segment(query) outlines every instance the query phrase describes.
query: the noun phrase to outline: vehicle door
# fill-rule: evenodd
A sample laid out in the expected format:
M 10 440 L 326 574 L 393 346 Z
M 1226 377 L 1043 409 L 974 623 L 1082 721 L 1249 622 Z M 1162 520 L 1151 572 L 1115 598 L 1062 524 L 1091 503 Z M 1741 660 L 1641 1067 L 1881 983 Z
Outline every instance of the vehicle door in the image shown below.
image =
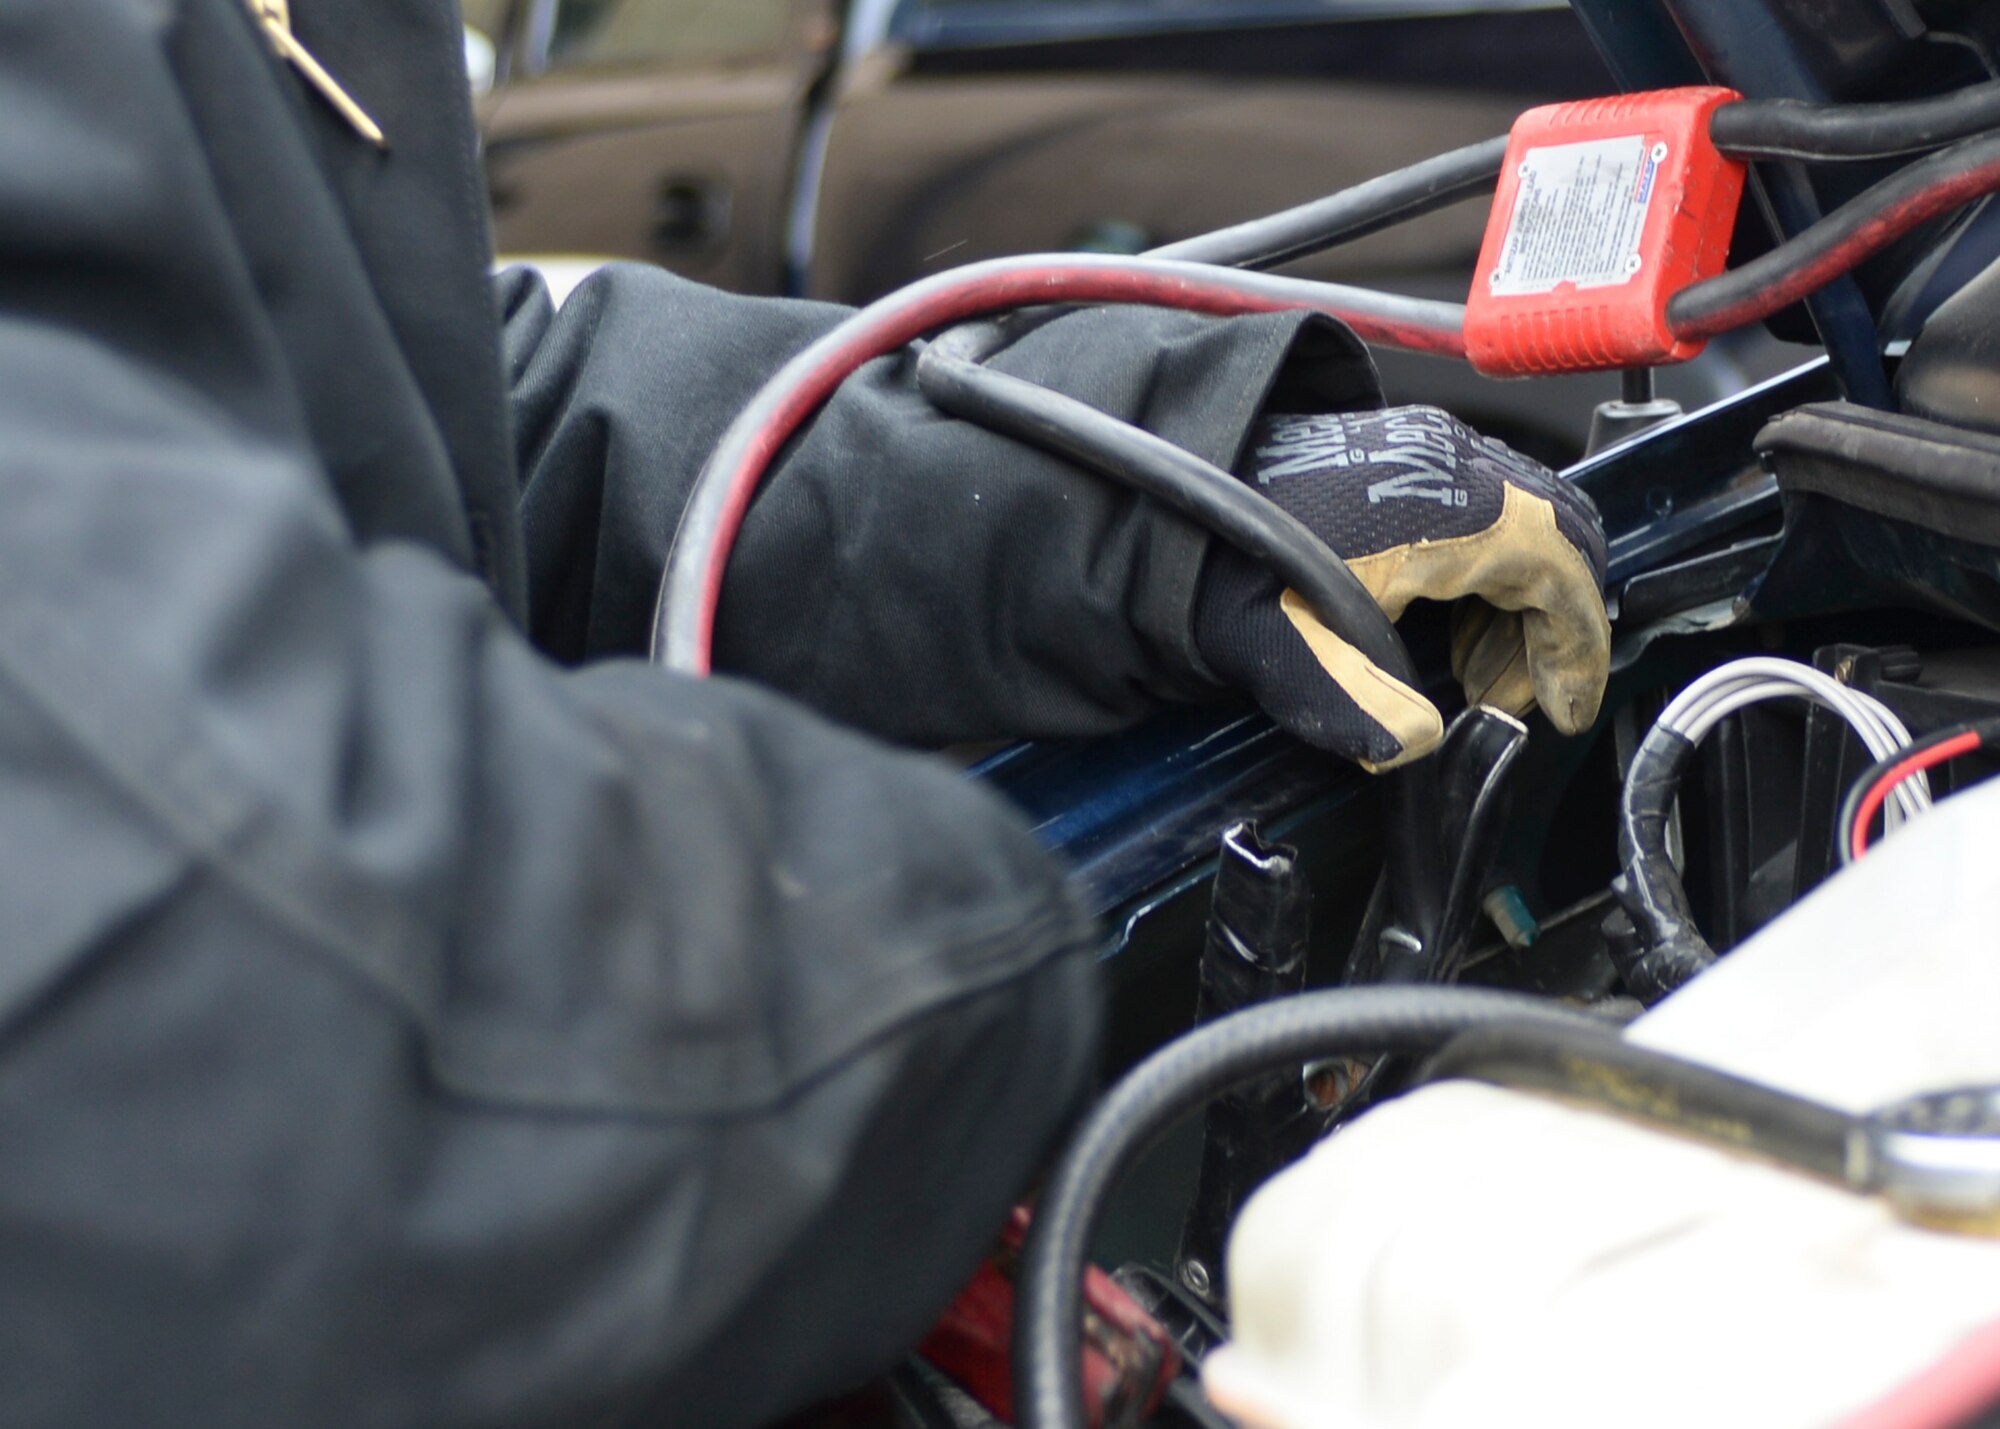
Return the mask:
M 711 284 L 753 293 L 780 291 L 784 285 L 784 239 L 798 139 L 807 97 L 829 60 L 838 30 L 835 0 L 517 0 L 481 119 L 498 248 L 502 254 L 642 258 Z

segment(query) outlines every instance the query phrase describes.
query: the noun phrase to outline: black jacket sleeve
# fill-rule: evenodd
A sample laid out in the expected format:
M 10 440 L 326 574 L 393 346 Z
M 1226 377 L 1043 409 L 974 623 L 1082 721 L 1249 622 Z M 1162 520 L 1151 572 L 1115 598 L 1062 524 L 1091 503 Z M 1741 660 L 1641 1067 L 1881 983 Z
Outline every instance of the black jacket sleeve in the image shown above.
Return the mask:
M 908 356 L 879 359 L 847 383 L 774 471 L 753 504 L 728 571 L 717 627 L 717 665 L 773 685 L 836 717 L 888 737 L 933 745 L 999 737 L 1097 734 L 1129 725 L 1164 702 L 1213 698 L 1218 688 L 1193 647 L 1190 616 L 1208 537 L 1165 509 L 1029 448 L 935 413 L 915 390 Z M 769 371 L 845 314 L 825 305 L 744 299 L 687 283 L 659 271 L 620 264 L 591 277 L 553 314 L 538 279 L 518 272 L 503 282 L 538 641 L 568 659 L 645 647 L 658 578 L 687 489 L 707 452 Z M 1088 310 L 1045 326 L 1002 354 L 994 365 L 1091 402 L 1229 468 L 1260 410 L 1337 411 L 1380 402 L 1373 366 L 1357 338 L 1334 322 L 1290 313 L 1220 321 L 1157 309 Z
M 12 1425 L 454 1426 L 500 1424 L 755 1424 L 882 1362 L 948 1299 L 1087 1077 L 1093 1009 L 1084 924 L 1053 865 L 1001 803 L 938 762 L 881 748 L 742 683 L 685 681 L 628 660 L 568 672 L 536 653 L 477 581 L 413 541 L 357 542 L 274 363 L 258 283 L 232 242 L 175 69 L 176 26 L 202 15 L 248 90 L 287 80 L 261 53 L 236 0 L 24 0 L 0 8 L 0 848 L 0 1421 Z

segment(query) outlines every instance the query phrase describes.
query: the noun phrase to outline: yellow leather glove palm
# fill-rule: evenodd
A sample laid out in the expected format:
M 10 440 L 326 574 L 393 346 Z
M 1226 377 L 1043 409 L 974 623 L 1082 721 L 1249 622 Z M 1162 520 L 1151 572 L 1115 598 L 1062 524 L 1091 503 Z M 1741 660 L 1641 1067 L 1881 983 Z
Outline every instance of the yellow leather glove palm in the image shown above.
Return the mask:
M 1602 595 L 1606 550 L 1601 522 L 1591 502 L 1548 469 L 1433 408 L 1409 407 L 1354 414 L 1265 417 L 1253 437 L 1243 477 L 1308 526 L 1342 557 L 1393 621 L 1417 598 L 1455 603 L 1451 664 L 1469 699 L 1521 713 L 1538 704 L 1559 731 L 1576 734 L 1595 720 L 1608 672 L 1610 632 Z M 1218 545 L 1209 556 L 1195 610 L 1196 645 L 1215 674 L 1250 693 L 1279 723 L 1301 738 L 1379 771 L 1427 753 L 1442 739 L 1443 721 L 1430 701 L 1385 673 L 1312 616 L 1305 603 L 1249 559 Z

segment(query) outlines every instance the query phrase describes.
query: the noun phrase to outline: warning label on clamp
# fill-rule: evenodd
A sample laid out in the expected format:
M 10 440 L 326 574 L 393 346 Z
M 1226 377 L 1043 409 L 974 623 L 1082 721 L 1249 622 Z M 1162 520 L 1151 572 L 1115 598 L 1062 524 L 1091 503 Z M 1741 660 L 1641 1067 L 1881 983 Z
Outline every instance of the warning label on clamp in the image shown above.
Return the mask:
M 1564 282 L 1583 290 L 1627 283 L 1642 268 L 1641 239 L 1659 168 L 1667 155 L 1665 144 L 1648 145 L 1643 135 L 1534 148 L 1521 160 L 1515 204 L 1490 290 L 1496 297 L 1548 293 Z

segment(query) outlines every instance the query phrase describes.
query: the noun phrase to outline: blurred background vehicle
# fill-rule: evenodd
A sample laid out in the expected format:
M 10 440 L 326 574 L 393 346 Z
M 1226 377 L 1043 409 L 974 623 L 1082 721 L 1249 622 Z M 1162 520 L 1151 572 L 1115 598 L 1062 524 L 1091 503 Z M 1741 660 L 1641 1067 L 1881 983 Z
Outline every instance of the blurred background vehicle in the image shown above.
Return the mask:
M 636 258 L 736 291 L 864 302 L 939 269 L 1007 253 L 1066 250 L 1135 252 L 1299 203 L 1507 129 L 1522 108 L 1614 88 L 1583 28 L 1560 0 L 467 0 L 466 16 L 500 252 Z M 1389 353 L 1381 361 L 1394 400 L 1434 402 L 1555 465 L 1581 453 L 1593 402 L 1616 395 L 1615 375 L 1503 385 L 1455 364 Z M 1485 205 L 1466 204 L 1295 265 L 1305 275 L 1462 301 L 1485 222 Z M 1793 361 L 1762 334 L 1718 345 L 1700 361 L 1662 374 L 1661 393 L 1697 408 Z

